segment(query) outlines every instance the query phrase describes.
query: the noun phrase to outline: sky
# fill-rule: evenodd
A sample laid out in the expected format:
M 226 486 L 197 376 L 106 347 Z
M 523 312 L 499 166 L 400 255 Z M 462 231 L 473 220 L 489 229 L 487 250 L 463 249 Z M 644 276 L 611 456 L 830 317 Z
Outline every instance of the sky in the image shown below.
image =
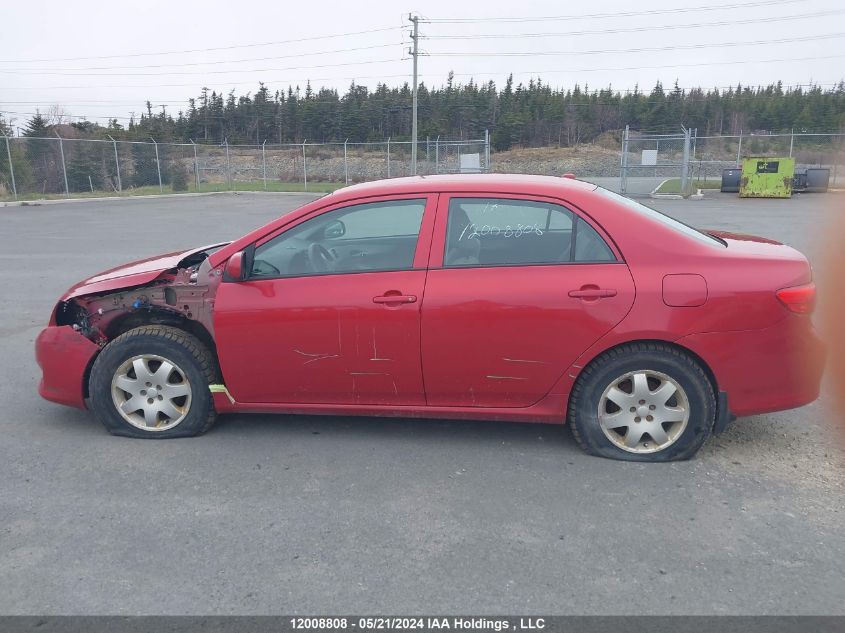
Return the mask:
M 419 80 L 429 86 L 442 86 L 451 70 L 457 83 L 494 81 L 501 88 L 511 72 L 517 84 L 538 77 L 551 86 L 650 90 L 659 79 L 667 87 L 719 87 L 768 84 L 780 80 L 786 85 L 818 84 L 827 89 L 845 78 L 845 1 L 833 0 L 615 0 L 569 3 L 555 1 L 493 2 L 489 0 L 430 0 L 417 4 L 396 0 L 296 2 L 273 0 L 204 1 L 148 0 L 142 3 L 84 0 L 47 0 L 36 7 L 22 2 L 4 3 L 0 47 L 0 114 L 21 128 L 37 109 L 44 113 L 55 107 L 72 118 L 104 122 L 113 116 L 123 125 L 143 111 L 147 100 L 175 116 L 205 86 L 218 92 L 254 93 L 262 81 L 273 92 L 293 86 L 332 87 L 343 93 L 352 82 L 374 89 L 379 81 L 392 86 L 411 82 L 412 64 L 409 13 L 420 15 Z

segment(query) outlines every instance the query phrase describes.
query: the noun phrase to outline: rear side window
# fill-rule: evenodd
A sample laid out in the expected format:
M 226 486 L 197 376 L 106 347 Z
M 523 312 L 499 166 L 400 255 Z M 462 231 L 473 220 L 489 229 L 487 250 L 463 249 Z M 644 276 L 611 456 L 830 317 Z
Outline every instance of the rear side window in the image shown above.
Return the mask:
M 612 251 L 600 236 L 588 223 L 568 209 L 558 204 L 525 200 L 486 198 L 451 198 L 449 206 L 444 266 L 451 267 L 550 264 L 581 262 L 612 262 L 616 260 Z

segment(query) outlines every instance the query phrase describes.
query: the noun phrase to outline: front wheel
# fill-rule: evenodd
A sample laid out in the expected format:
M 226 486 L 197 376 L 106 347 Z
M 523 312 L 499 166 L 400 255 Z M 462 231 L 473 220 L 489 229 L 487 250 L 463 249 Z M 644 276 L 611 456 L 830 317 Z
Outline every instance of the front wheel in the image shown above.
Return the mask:
M 111 434 L 133 437 L 161 439 L 199 435 L 210 428 L 216 417 L 208 385 L 216 381 L 216 365 L 210 352 L 197 338 L 182 330 L 166 326 L 150 325 L 132 329 L 111 341 L 98 356 L 92 368 L 89 384 L 92 411 Z
M 674 347 L 658 343 L 637 343 L 621 346 L 600 356 L 584 369 L 576 382 L 570 399 L 569 420 L 575 439 L 584 450 L 593 455 L 629 461 L 667 461 L 689 459 L 698 451 L 712 431 L 716 414 L 716 404 L 713 387 L 703 369 L 693 358 Z

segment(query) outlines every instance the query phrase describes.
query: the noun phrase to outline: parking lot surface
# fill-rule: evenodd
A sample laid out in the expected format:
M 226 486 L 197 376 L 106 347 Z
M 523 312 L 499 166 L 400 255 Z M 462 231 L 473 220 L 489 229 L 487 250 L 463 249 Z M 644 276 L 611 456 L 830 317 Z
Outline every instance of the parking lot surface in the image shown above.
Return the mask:
M 60 293 L 79 279 L 130 260 L 235 237 L 313 198 L 309 195 L 225 194 L 212 196 L 100 201 L 0 208 L 0 438 L 0 614 L 233 614 L 298 613 L 845 614 L 845 535 L 842 452 L 838 447 L 824 399 L 801 410 L 740 419 L 689 462 L 650 465 L 614 462 L 583 455 L 565 427 L 477 422 L 256 415 L 224 416 L 207 436 L 189 440 L 145 441 L 111 437 L 90 414 L 45 402 L 35 393 L 39 374 L 32 343 Z M 703 201 L 659 201 L 654 206 L 694 225 L 756 233 L 786 242 L 806 252 L 823 275 L 819 256 L 827 203 L 844 198 L 809 194 L 789 200 L 743 200 L 713 193 Z

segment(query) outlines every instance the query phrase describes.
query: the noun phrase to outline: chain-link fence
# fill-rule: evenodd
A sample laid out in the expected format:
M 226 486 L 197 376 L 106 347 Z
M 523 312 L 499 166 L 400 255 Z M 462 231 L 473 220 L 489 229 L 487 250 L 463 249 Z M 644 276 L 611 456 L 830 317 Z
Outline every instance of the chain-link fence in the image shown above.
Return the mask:
M 123 195 L 240 190 L 295 191 L 322 191 L 339 185 L 412 175 L 411 143 L 406 141 L 313 143 L 248 145 L 173 143 L 103 139 L 0 137 L 0 200 L 101 195 Z M 558 175 L 568 172 L 630 195 L 645 195 L 662 186 L 661 191 L 687 194 L 699 187 L 718 187 L 723 170 L 738 167 L 745 156 L 794 156 L 797 170 L 815 167 L 830 169 L 830 187 L 845 186 L 845 133 L 743 134 L 731 136 L 699 136 L 696 131 L 679 127 L 677 133 L 656 135 L 626 130 L 606 133 L 592 143 L 566 147 L 513 148 L 496 154 L 491 161 L 489 137 L 473 140 L 420 139 L 417 146 L 417 174 L 426 175 L 439 173 L 486 172 Z
M 137 195 L 186 191 L 197 192 L 236 190 L 319 190 L 326 186 L 412 175 L 411 142 L 393 141 L 362 143 L 318 143 L 245 145 L 180 143 L 159 143 L 152 139 L 145 141 L 57 138 L 0 137 L 0 199 L 27 199 L 56 196 L 105 195 Z M 425 139 L 417 143 L 417 173 L 424 175 L 440 173 L 485 172 L 490 170 L 489 137 L 477 140 Z
M 836 187 L 845 184 L 845 134 L 827 133 L 787 133 L 781 134 L 743 134 L 731 136 L 694 136 L 691 157 L 690 173 L 699 182 L 720 181 L 723 170 L 740 167 L 743 158 L 750 156 L 779 157 L 795 157 L 797 171 L 809 168 L 825 168 L 830 170 L 830 187 Z
M 643 134 L 631 131 L 626 127 L 622 140 L 620 189 L 623 194 L 644 194 L 656 188 L 663 181 L 669 179 L 679 179 L 679 193 L 686 194 L 690 192 L 690 174 L 691 130 L 682 128 L 675 134 Z
M 679 129 L 679 133 L 658 135 L 633 132 L 626 129 L 623 135 L 620 162 L 620 190 L 630 195 L 647 194 L 667 180 L 677 180 L 677 185 L 665 188 L 673 193 L 690 194 L 698 187 L 719 187 L 723 170 L 741 167 L 742 159 L 751 156 L 778 157 L 794 157 L 796 161 L 796 172 L 810 168 L 830 169 L 830 188 L 845 184 L 845 134 L 837 133 L 742 134 L 738 135 L 699 136 L 696 130 Z

